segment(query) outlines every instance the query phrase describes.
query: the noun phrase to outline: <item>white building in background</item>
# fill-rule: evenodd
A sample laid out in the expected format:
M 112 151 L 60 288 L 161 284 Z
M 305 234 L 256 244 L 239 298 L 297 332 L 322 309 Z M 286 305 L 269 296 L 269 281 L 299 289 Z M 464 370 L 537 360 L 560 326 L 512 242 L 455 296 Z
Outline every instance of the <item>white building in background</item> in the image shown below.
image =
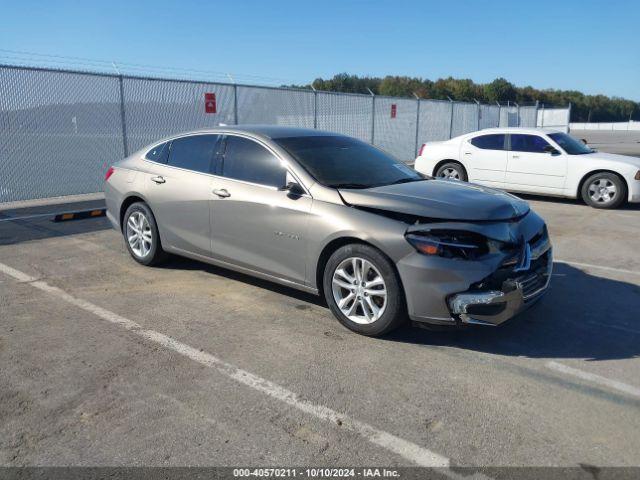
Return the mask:
M 640 121 L 635 121 L 631 120 L 627 122 L 601 122 L 579 123 L 570 123 L 569 128 L 572 130 L 603 130 L 626 131 L 640 131 Z

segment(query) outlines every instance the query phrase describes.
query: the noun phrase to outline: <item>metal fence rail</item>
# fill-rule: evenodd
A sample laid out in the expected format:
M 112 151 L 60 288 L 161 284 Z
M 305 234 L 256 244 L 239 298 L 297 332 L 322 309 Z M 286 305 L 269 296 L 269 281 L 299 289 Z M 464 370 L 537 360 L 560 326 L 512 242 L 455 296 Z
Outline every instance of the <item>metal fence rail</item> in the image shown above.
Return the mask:
M 446 139 L 479 129 L 500 126 L 536 126 L 539 115 L 537 106 L 505 106 L 447 101 L 414 99 L 182 80 L 115 75 L 31 67 L 0 66 L 0 203 L 101 191 L 104 172 L 113 163 L 159 138 L 184 131 L 226 124 L 273 124 L 314 128 L 346 134 L 374 144 L 404 161 L 413 160 L 421 143 Z M 568 120 L 567 109 L 553 113 L 555 123 L 561 118 Z

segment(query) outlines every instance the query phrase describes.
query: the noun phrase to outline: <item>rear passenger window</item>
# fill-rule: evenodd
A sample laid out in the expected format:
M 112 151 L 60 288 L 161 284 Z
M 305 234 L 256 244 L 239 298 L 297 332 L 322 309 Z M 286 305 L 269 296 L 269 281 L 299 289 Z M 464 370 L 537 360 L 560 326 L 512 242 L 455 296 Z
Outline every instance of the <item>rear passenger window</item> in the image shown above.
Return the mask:
M 545 148 L 550 145 L 545 139 L 539 136 L 535 135 L 512 134 L 510 139 L 512 151 L 539 153 L 545 153 Z
M 504 134 L 489 134 L 475 137 L 471 139 L 470 143 L 476 147 L 481 149 L 496 150 L 504 150 L 505 136 Z
M 146 154 L 145 158 L 152 161 L 160 163 L 166 163 L 167 161 L 169 149 L 169 142 L 167 142 L 162 144 L 158 145 L 153 148 Z
M 172 140 L 168 164 L 177 167 L 203 173 L 212 173 L 211 166 L 217 143 L 219 139 L 219 135 L 195 135 Z
M 254 141 L 240 137 L 232 136 L 228 136 L 224 158 L 223 169 L 223 175 L 229 178 L 241 180 L 253 183 L 275 187 L 281 187 L 285 184 L 286 170 L 282 165 L 279 159 L 265 148 Z

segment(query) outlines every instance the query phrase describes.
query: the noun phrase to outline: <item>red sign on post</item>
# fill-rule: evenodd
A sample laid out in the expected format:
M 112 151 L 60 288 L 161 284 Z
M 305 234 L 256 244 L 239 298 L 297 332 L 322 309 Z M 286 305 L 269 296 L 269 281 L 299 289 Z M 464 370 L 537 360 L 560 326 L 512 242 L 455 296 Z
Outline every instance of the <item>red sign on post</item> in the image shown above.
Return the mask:
M 397 112 L 397 105 L 395 104 L 391 104 L 391 117 L 392 119 L 396 118 Z
M 205 93 L 205 113 L 210 114 L 215 114 L 217 110 L 216 105 L 216 100 L 215 93 Z

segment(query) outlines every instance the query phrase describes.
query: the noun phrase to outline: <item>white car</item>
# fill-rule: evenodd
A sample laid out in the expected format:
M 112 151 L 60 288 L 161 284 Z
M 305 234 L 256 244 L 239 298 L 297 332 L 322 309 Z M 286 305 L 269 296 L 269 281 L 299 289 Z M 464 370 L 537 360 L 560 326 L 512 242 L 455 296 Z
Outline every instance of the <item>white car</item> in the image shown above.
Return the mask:
M 597 152 L 578 140 L 560 131 L 519 128 L 493 128 L 462 135 L 443 142 L 434 142 L 423 144 L 415 163 L 415 170 L 427 175 L 467 181 L 511 191 L 582 199 L 589 205 L 596 208 L 615 208 L 626 202 L 640 202 L 640 158 Z

